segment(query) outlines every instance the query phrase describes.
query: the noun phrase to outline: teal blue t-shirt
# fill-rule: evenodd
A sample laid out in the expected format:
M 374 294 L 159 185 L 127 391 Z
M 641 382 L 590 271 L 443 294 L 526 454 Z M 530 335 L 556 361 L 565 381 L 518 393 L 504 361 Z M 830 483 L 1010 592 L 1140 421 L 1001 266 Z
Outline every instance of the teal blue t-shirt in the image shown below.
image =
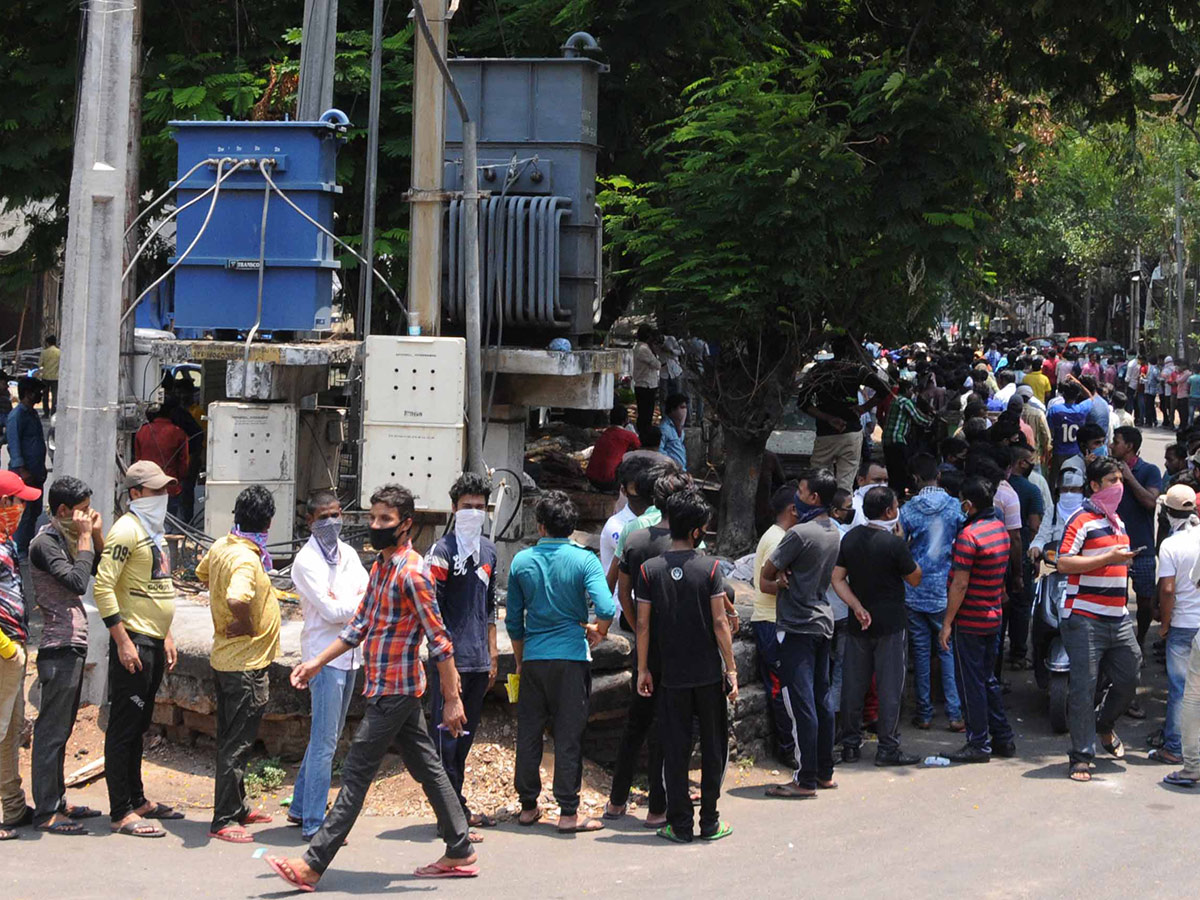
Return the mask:
M 588 661 L 590 656 L 583 626 L 589 621 L 589 602 L 594 607 L 597 620 L 612 620 L 616 607 L 598 556 L 566 539 L 543 538 L 534 546 L 518 553 L 511 564 L 508 587 L 505 626 L 511 640 L 524 640 L 523 660 L 554 659 Z
M 1187 380 L 1190 398 L 1195 399 L 1200 399 L 1200 373 L 1197 373 L 1190 376 Z

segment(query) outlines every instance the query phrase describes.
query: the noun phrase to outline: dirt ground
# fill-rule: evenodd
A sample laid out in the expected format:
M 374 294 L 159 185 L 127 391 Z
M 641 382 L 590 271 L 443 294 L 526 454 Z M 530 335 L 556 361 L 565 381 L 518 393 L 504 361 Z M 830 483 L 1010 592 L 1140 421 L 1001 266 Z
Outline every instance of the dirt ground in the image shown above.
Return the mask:
M 513 787 L 516 729 L 514 721 L 498 706 L 489 706 L 469 759 L 466 777 L 466 795 L 472 809 L 494 815 L 502 821 L 514 817 L 520 809 Z M 147 738 L 143 772 L 148 797 L 184 810 L 201 811 L 211 809 L 215 752 L 207 737 L 192 747 L 171 743 L 158 736 Z M 365 816 L 433 816 L 420 788 L 407 774 L 398 755 L 388 755 L 365 801 Z M 98 708 L 82 708 L 67 748 L 66 776 L 103 756 L 104 734 L 97 725 Z M 599 815 L 603 810 L 611 780 L 610 773 L 591 761 L 585 762 L 581 808 L 586 815 Z M 251 804 L 277 815 L 290 798 L 299 763 L 279 763 L 287 774 L 281 787 L 254 797 Z M 547 737 L 542 767 L 544 787 L 540 805 L 551 815 L 557 808 L 550 789 L 554 758 L 552 741 Z M 761 784 L 787 774 L 740 765 L 731 772 L 736 784 Z M 646 797 L 644 775 L 631 796 L 631 812 L 643 811 Z M 27 741 L 21 752 L 21 775 L 28 795 L 30 784 L 30 750 Z M 335 761 L 331 800 L 338 790 L 340 755 Z M 26 680 L 27 693 L 36 678 L 36 667 L 31 659 Z M 27 701 L 25 714 L 30 721 L 36 718 L 36 710 Z

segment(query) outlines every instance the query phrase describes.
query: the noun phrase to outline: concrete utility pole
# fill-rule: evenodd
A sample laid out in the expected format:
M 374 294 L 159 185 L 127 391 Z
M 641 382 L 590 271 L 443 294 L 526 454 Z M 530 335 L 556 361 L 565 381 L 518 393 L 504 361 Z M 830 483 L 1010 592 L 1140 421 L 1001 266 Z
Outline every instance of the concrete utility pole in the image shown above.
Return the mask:
M 119 365 L 123 234 L 127 219 L 127 179 L 135 9 L 124 3 L 94 0 L 85 7 L 86 28 L 70 192 L 69 220 L 65 260 L 61 373 L 55 470 L 81 478 L 93 488 L 93 505 L 110 520 L 113 513 L 119 404 Z
M 1178 329 L 1176 347 L 1176 359 L 1182 359 L 1185 353 L 1185 332 L 1187 327 L 1184 316 L 1184 301 L 1186 269 L 1184 255 L 1182 213 L 1182 178 L 1179 163 L 1175 164 L 1175 228 L 1174 233 L 1176 270 L 1177 274 L 1176 291 Z
M 440 304 L 442 237 L 442 202 L 439 196 L 443 186 L 445 91 L 432 49 L 423 40 L 415 40 L 414 48 L 413 106 L 408 304 L 410 312 L 409 333 L 437 335 L 440 329 Z M 424 12 L 438 54 L 444 57 L 446 50 L 447 0 L 413 0 Z
M 358 333 L 365 339 L 371 332 L 374 284 L 372 272 L 375 260 L 374 241 L 380 121 L 382 46 L 382 32 L 384 11 L 383 0 L 373 0 L 373 16 L 371 61 L 371 78 L 369 102 L 368 139 L 364 193 L 363 244 L 363 256 L 367 264 L 363 267 L 360 279 L 360 297 L 356 324 Z
M 305 0 L 296 117 L 302 121 L 316 121 L 322 113 L 333 106 L 334 72 L 338 6 L 337 0 Z

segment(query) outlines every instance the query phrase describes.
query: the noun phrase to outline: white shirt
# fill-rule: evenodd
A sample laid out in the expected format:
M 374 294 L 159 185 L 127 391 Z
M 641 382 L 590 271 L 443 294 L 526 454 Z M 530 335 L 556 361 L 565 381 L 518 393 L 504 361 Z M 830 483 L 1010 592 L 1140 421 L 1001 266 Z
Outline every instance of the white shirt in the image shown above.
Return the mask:
M 644 342 L 638 342 L 634 347 L 632 379 L 635 387 L 650 388 L 658 388 L 660 377 L 660 361 L 650 346 Z
M 1015 383 L 1010 383 L 998 391 L 995 395 L 995 399 L 1006 406 L 1015 394 L 1017 387 Z
M 625 525 L 637 517 L 627 504 L 607 520 L 600 535 L 600 561 L 606 577 L 612 562 L 619 537 Z M 618 590 L 614 587 L 613 596 L 619 607 Z
M 339 540 L 339 557 L 336 567 L 327 563 L 315 538 L 311 537 L 297 554 L 292 565 L 292 580 L 300 598 L 303 621 L 301 637 L 301 655 L 304 660 L 311 660 L 337 638 L 343 628 L 354 615 L 367 590 L 369 576 L 354 548 Z M 362 663 L 362 651 L 360 646 L 328 663 L 331 667 L 344 670 L 357 669 Z
M 1196 528 L 1185 528 L 1168 536 L 1161 545 L 1158 557 L 1158 578 L 1175 577 L 1175 603 L 1170 622 L 1171 628 L 1200 628 L 1200 589 L 1190 574 L 1200 559 L 1200 529 Z

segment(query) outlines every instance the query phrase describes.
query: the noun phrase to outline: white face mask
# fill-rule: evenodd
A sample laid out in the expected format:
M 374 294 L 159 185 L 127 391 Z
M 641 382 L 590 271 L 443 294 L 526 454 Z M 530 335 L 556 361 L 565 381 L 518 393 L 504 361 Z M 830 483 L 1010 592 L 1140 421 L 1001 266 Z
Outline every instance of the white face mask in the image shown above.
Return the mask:
M 485 510 L 465 509 L 455 512 L 454 530 L 457 546 L 455 561 L 457 567 L 463 568 L 470 557 L 478 557 L 481 537 L 487 514 Z
M 899 524 L 899 518 L 895 518 L 882 520 L 868 520 L 867 524 L 889 532 L 896 532 Z
M 130 510 L 141 522 L 151 536 L 162 536 L 165 531 L 165 521 L 169 497 L 165 494 L 153 496 L 144 496 L 130 501 Z
M 1064 522 L 1081 507 L 1083 500 L 1082 494 L 1073 492 L 1063 492 L 1060 496 L 1057 506 L 1060 521 Z

